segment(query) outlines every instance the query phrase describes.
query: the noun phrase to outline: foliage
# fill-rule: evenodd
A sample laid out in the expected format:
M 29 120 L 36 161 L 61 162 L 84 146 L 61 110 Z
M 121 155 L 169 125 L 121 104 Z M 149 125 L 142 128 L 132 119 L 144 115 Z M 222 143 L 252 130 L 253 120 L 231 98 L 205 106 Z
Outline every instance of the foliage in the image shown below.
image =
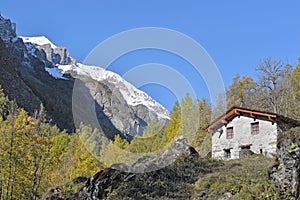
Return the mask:
M 208 159 L 202 159 L 197 155 L 192 155 L 185 157 L 179 159 L 170 165 L 157 171 L 153 171 L 148 173 L 138 174 L 132 175 L 109 170 L 103 172 L 103 174 L 99 180 L 95 180 L 98 185 L 98 181 L 104 183 L 102 190 L 109 188 L 113 185 L 114 189 L 110 190 L 105 199 L 191 199 L 192 195 L 193 185 L 197 180 L 197 176 L 202 176 L 219 168 L 222 162 Z M 104 173 L 108 173 L 112 177 L 120 177 L 122 178 L 111 180 L 113 179 L 106 179 L 107 175 Z M 112 181 L 111 185 L 106 185 L 106 183 Z M 125 180 L 129 176 L 133 178 Z
M 71 136 L 71 141 L 70 150 L 67 154 L 67 158 L 68 158 L 70 163 L 68 169 L 68 173 L 70 178 L 69 181 L 71 181 L 76 178 L 80 176 L 89 176 L 94 174 L 98 171 L 103 168 L 102 162 L 101 164 L 92 153 L 93 152 L 89 152 L 88 148 L 85 146 L 80 137 L 79 134 L 75 134 Z
M 268 176 L 267 169 L 272 161 L 273 160 L 267 159 L 260 155 L 255 155 L 249 158 L 229 161 L 224 161 L 222 166 L 218 168 L 215 172 L 200 176 L 198 180 L 195 184 L 194 193 L 194 199 L 216 199 L 221 198 L 224 194 L 228 193 L 232 196 L 231 199 L 278 199 L 279 195 L 279 192 L 275 186 L 268 180 Z
M 114 145 L 115 145 L 120 148 L 122 149 L 126 149 L 127 148 L 129 144 L 127 140 L 126 139 L 122 139 L 120 135 L 116 135 L 114 139 Z
M 100 158 L 102 162 L 109 166 L 114 164 L 123 163 L 131 165 L 142 156 L 155 156 L 165 151 L 176 138 L 181 137 L 187 138 L 192 145 L 198 150 L 200 150 L 203 157 L 207 156 L 211 150 L 210 143 L 211 145 L 210 139 L 202 129 L 210 122 L 212 113 L 209 105 L 206 99 L 197 100 L 192 100 L 188 94 L 180 103 L 176 102 L 170 114 L 170 122 L 165 127 L 158 121 L 150 121 L 147 128 L 144 132 L 142 136 L 135 136 L 131 142 L 129 143 L 118 135 L 115 136 L 114 141 L 112 141 L 102 147 Z M 204 140 L 206 144 L 203 144 Z
M 200 155 L 200 156 L 205 157 L 209 155 L 211 151 L 211 135 L 203 131 L 204 126 L 205 127 L 211 122 L 212 118 L 212 111 L 211 106 L 210 106 L 205 98 L 204 98 L 200 100 L 197 100 L 197 106 L 199 110 L 198 116 L 199 114 L 198 123 L 199 123 L 198 128 L 197 134 L 194 137 L 192 143 L 191 141 L 191 146 L 192 146 L 197 150 Z
M 295 68 L 280 61 L 267 58 L 257 68 L 259 74 L 256 82 L 251 77 L 236 75 L 233 80 L 226 95 L 221 93 L 218 104 L 214 109 L 210 106 L 206 99 L 194 100 L 188 95 L 180 102 L 176 102 L 170 115 L 170 122 L 165 127 L 158 121 L 150 121 L 147 129 L 142 136 L 136 136 L 130 143 L 117 134 L 113 141 L 108 141 L 99 130 L 83 125 L 74 133 L 70 135 L 47 123 L 43 105 L 34 117 L 29 116 L 23 109 L 19 109 L 14 101 L 8 100 L 0 87 L 0 199 L 39 199 L 47 189 L 67 182 L 69 186 L 64 188 L 62 192 L 72 192 L 78 189 L 72 183 L 74 179 L 80 176 L 89 176 L 102 169 L 116 163 L 134 162 L 136 158 L 132 157 L 130 153 L 146 153 L 150 155 L 154 152 L 168 147 L 175 139 L 182 136 L 188 138 L 190 143 L 199 153 L 201 157 L 209 157 L 211 150 L 211 136 L 201 130 L 209 123 L 213 117 L 217 117 L 225 111 L 226 106 L 238 106 L 275 112 L 296 119 L 300 120 L 300 63 Z M 194 198 L 199 199 L 203 197 L 210 199 L 219 198 L 227 192 L 231 194 L 233 199 L 273 199 L 278 197 L 278 190 L 267 180 L 266 169 L 269 161 L 257 156 L 248 159 L 225 162 L 221 165 L 214 166 L 211 172 L 199 177 L 194 186 L 193 193 Z M 61 110 L 65 113 L 69 112 L 71 108 L 63 108 L 59 98 L 49 97 L 50 101 L 45 101 L 48 107 L 57 108 L 50 112 L 56 113 Z M 169 188 L 168 184 L 161 180 L 152 186 L 158 188 Z M 71 120 L 67 119 L 66 126 L 72 127 Z M 289 152 L 293 153 L 297 147 L 292 145 Z M 56 115 L 57 120 L 64 115 Z M 171 185 L 176 190 L 177 186 Z M 185 186 L 186 190 L 191 186 Z
M 267 159 L 260 155 L 255 155 L 249 158 L 245 159 L 229 161 L 224 161 L 200 158 L 196 153 L 188 156 L 180 158 L 170 165 L 159 170 L 140 174 L 135 174 L 122 172 L 112 169 L 107 169 L 100 172 L 86 185 L 86 189 L 93 189 L 97 192 L 98 198 L 105 199 L 225 199 L 224 194 L 230 195 L 232 199 L 279 199 L 279 192 L 274 184 L 271 183 L 268 179 L 267 167 L 272 164 L 273 160 Z M 87 197 L 81 192 L 79 192 L 84 198 Z
M 258 76 L 255 82 L 251 77 L 236 75 L 233 79 L 226 94 L 227 104 L 228 107 L 237 106 L 266 111 L 272 112 L 296 119 L 300 119 L 300 103 L 299 105 L 300 97 L 300 63 L 294 68 L 290 65 L 280 60 L 274 60 L 270 58 L 266 58 L 261 61 L 257 68 Z
M 45 115 L 43 106 L 41 106 L 40 111 L 36 113 L 35 118 L 31 117 L 22 109 L 18 109 L 16 105 L 13 101 L 9 101 L 0 89 L 0 110 L 1 114 L 0 119 L 0 199 L 40 199 L 43 193 L 49 188 L 59 183 L 63 183 L 71 180 L 80 175 L 91 175 L 102 168 L 102 166 L 84 147 L 79 138 L 79 133 L 72 136 L 60 131 L 56 126 L 52 126 L 46 123 Z
M 227 107 L 237 106 L 241 107 L 245 107 L 247 105 L 251 105 L 253 101 L 254 96 L 253 94 L 255 90 L 256 86 L 256 84 L 251 77 L 244 76 L 241 78 L 239 74 L 238 74 L 233 77 L 233 80 L 230 86 L 229 85 L 229 90 L 227 93 Z
M 294 90 L 293 94 L 290 96 L 290 100 L 289 109 L 291 112 L 291 116 L 296 119 L 300 120 L 300 103 L 299 105 L 300 99 L 300 57 L 299 59 L 299 63 L 296 67 L 294 71 L 292 72 L 291 77 L 293 87 L 292 87 Z
M 0 116 L 2 119 L 6 119 L 9 114 L 15 115 L 17 113 L 18 109 L 18 108 L 15 101 L 9 101 L 8 97 L 4 95 L 3 90 L 0 85 Z
M 288 152 L 291 154 L 295 153 L 297 146 L 298 148 L 297 144 L 292 144 Z

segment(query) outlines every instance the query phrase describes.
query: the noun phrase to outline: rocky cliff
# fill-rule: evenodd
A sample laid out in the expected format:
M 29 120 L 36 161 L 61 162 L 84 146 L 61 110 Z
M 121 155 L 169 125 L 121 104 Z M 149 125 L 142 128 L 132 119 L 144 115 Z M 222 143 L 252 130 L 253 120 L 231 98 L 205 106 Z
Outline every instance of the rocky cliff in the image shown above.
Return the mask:
M 5 92 L 9 97 L 12 100 L 16 100 L 17 104 L 22 107 L 33 112 L 34 110 L 39 108 L 40 100 L 33 92 L 30 87 L 27 86 L 20 76 L 17 70 L 16 71 L 16 66 L 17 64 L 11 56 L 8 49 L 3 41 L 3 40 L 0 39 L 0 84 Z
M 16 34 L 16 25 L 9 20 L 0 15 L 0 38 L 3 42 L 0 45 L 3 60 L 2 65 L 3 74 L 1 84 L 10 99 L 16 99 L 20 106 L 24 107 L 28 112 L 32 113 L 43 103 L 46 109 L 49 120 L 56 124 L 62 129 L 68 129 L 71 133 L 77 124 L 74 124 L 73 115 L 73 109 L 76 108 L 81 119 L 86 119 L 84 116 L 85 109 L 72 104 L 73 90 L 76 80 L 80 80 L 81 87 L 86 88 L 80 91 L 86 91 L 85 97 L 92 99 L 94 105 L 92 110 L 96 111 L 97 122 L 109 138 L 113 139 L 114 135 L 119 134 L 129 139 L 136 135 L 141 135 L 149 121 L 153 120 L 167 123 L 169 119 L 167 110 L 145 93 L 137 89 L 118 75 L 112 72 L 108 71 L 96 66 L 88 66 L 78 63 L 70 55 L 68 50 L 64 47 L 59 47 L 55 45 L 44 36 L 36 37 L 18 37 Z M 10 82 L 14 82 L 17 79 L 18 84 L 10 85 Z M 8 71 L 10 74 L 14 73 L 14 76 L 7 76 Z M 85 123 L 90 124 L 87 119 Z
M 300 185 L 300 126 L 279 134 L 278 140 L 277 151 L 277 162 L 269 169 L 270 177 L 278 187 L 281 193 L 281 196 L 287 199 L 299 199 Z

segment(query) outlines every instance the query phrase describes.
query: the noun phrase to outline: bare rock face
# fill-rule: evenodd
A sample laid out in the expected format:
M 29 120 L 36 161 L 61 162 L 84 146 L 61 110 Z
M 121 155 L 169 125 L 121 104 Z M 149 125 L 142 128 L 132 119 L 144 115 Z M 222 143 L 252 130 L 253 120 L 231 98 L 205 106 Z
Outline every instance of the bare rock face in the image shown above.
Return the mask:
M 21 39 L 18 38 L 16 34 L 16 24 L 11 22 L 9 19 L 6 19 L 0 15 L 0 38 L 2 39 L 6 46 L 13 59 L 15 60 L 15 63 L 21 63 L 21 62 L 23 59 L 23 53 L 26 48 L 25 47 Z
M 0 15 L 0 25 L 1 29 L 0 30 L 0 34 L 1 38 L 2 38 L 7 41 L 11 40 L 11 39 L 16 37 L 16 24 L 11 22 L 9 19 L 5 19 L 4 17 Z
M 163 167 L 165 167 L 171 164 L 181 157 L 187 157 L 193 154 L 198 154 L 193 148 L 188 145 L 188 140 L 185 138 L 178 138 L 178 139 L 174 141 L 167 150 L 160 155 L 153 157 L 145 157 L 139 160 L 135 163 L 134 162 L 133 166 L 128 169 L 136 173 L 143 173 L 158 170 Z
M 14 59 L 13 59 L 9 51 L 9 50 L 5 44 L 0 37 L 0 84 L 3 89 L 5 94 L 12 100 L 16 101 L 18 105 L 22 107 L 28 111 L 32 114 L 33 114 L 35 110 L 38 110 L 41 103 L 40 99 L 35 95 L 31 88 L 27 86 L 27 85 L 23 80 L 18 73 L 16 69 L 17 64 L 19 63 Z
M 163 168 L 159 166 L 157 160 L 150 157 L 143 158 L 138 161 L 131 167 L 139 167 L 144 170 L 146 166 L 158 170 L 142 173 L 136 173 L 120 171 L 119 170 L 110 168 L 102 170 L 90 178 L 87 182 L 85 186 L 78 195 L 78 199 L 89 199 L 96 200 L 105 199 L 112 194 L 121 197 L 131 199 L 157 199 L 161 198 L 180 199 L 187 199 L 191 198 L 191 194 L 188 191 L 188 187 L 197 180 L 197 176 L 202 173 L 207 173 L 204 165 L 202 166 L 197 164 L 200 158 L 197 152 L 192 147 L 188 146 L 185 138 L 180 138 L 175 141 L 162 157 L 157 159 L 169 159 L 170 153 L 172 153 L 176 158 L 173 163 Z M 120 163 L 117 169 L 122 167 L 126 170 L 128 166 L 124 166 Z
M 50 61 L 48 62 L 52 64 L 48 66 L 54 65 L 52 66 L 54 66 L 58 64 L 62 65 L 66 65 L 71 64 L 77 62 L 72 58 L 71 58 L 68 50 L 64 47 L 57 47 L 53 48 L 50 44 L 45 44 L 43 45 L 35 45 L 35 47 L 46 55 L 47 56 L 43 59 L 46 61 Z
M 10 58 L 12 59 L 14 64 L 10 66 L 13 73 L 18 74 L 19 79 L 24 83 L 17 91 L 24 89 L 30 91 L 32 95 L 28 95 L 32 101 L 30 102 L 24 98 L 18 97 L 24 94 L 20 92 L 19 96 L 15 95 L 10 95 L 14 92 L 6 93 L 11 99 L 16 98 L 20 106 L 24 107 L 27 111 L 31 113 L 43 103 L 50 119 L 62 129 L 65 129 L 71 132 L 75 129 L 72 106 L 72 97 L 75 80 L 79 79 L 84 81 L 88 94 L 85 96 L 90 96 L 94 102 L 96 112 L 97 122 L 105 132 L 109 139 L 113 139 L 116 134 L 123 136 L 129 140 L 136 135 L 141 135 L 146 128 L 149 121 L 155 120 L 164 123 L 168 123 L 168 111 L 150 97 L 127 82 L 123 78 L 116 74 L 98 67 L 86 66 L 77 62 L 70 55 L 68 50 L 64 47 L 57 47 L 44 36 L 34 37 L 22 37 L 18 38 L 16 34 L 16 25 L 9 20 L 0 16 L 0 38 L 3 42 L 2 48 L 7 50 Z M 4 88 L 10 87 L 7 82 L 1 82 Z M 89 124 L 88 119 L 85 124 Z M 68 68 L 67 71 L 62 69 Z
M 92 94 L 93 98 L 105 114 L 110 120 L 113 125 L 127 138 L 129 139 L 136 135 L 141 135 L 147 126 L 146 120 L 150 120 L 146 118 L 143 118 L 133 110 L 131 106 L 127 104 L 127 103 L 122 95 L 115 85 L 107 81 L 96 81 L 91 79 L 85 81 L 85 85 L 88 89 L 90 94 Z M 147 112 L 147 108 L 138 110 L 140 112 Z
M 192 199 L 192 186 L 198 179 L 199 175 L 211 172 L 210 165 L 208 162 L 203 161 L 195 150 L 187 144 L 186 139 L 180 138 L 175 140 L 169 149 L 163 155 L 162 159 L 168 159 L 169 154 L 172 152 L 176 158 L 170 165 L 160 168 L 154 160 L 148 157 L 140 159 L 136 164 L 138 166 L 155 166 L 158 170 L 141 173 L 133 173 L 128 171 L 129 167 L 122 164 L 115 165 L 119 170 L 112 168 L 105 169 L 97 173 L 86 181 L 86 179 L 82 180 L 87 182 L 78 191 L 68 195 L 60 195 L 60 192 L 64 186 L 51 189 L 46 195 L 44 199 L 50 200 L 63 199 L 91 200 L 110 199 Z M 81 181 L 77 179 L 75 181 Z
M 300 144 L 300 127 L 296 127 L 286 132 L 280 133 L 278 140 L 277 151 L 278 156 L 278 160 L 269 170 L 270 177 L 278 186 L 281 192 L 282 196 L 286 196 L 288 194 L 293 199 L 299 199 L 300 185 Z

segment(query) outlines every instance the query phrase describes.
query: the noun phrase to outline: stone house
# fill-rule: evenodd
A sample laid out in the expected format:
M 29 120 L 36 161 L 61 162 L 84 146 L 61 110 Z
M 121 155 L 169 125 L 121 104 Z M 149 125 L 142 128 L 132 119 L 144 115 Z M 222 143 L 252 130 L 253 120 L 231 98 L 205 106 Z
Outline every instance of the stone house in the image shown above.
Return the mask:
M 224 114 L 218 118 L 205 128 L 205 131 L 212 134 L 212 158 L 223 159 L 236 159 L 248 156 L 253 153 L 258 154 L 262 154 L 268 157 L 272 157 L 276 155 L 277 143 L 277 137 L 281 132 L 289 130 L 293 127 L 300 126 L 300 122 L 274 113 L 260 111 L 237 107 L 232 107 Z

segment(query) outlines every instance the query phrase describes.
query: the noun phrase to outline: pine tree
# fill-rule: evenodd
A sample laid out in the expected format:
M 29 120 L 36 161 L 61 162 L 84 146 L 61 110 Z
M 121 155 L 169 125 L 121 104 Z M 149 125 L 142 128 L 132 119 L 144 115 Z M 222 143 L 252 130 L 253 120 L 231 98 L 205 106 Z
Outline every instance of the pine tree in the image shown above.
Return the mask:
M 164 138 L 162 140 L 163 143 L 167 144 L 174 140 L 179 134 L 179 128 L 181 124 L 181 113 L 180 106 L 178 101 L 176 101 L 171 113 L 170 114 L 170 123 L 167 125 L 166 130 L 166 134 Z
M 120 135 L 116 135 L 114 138 L 114 140 L 113 144 L 122 149 L 126 149 L 127 148 L 129 144 L 126 139 L 122 139 Z
M 1 117 L 5 120 L 9 114 L 17 115 L 16 114 L 18 113 L 18 107 L 15 101 L 10 101 L 7 96 L 6 97 L 0 85 L 0 117 Z
M 292 113 L 291 116 L 292 117 L 296 119 L 300 120 L 300 103 L 299 105 L 300 99 L 300 58 L 298 59 L 299 63 L 293 72 L 293 84 L 294 92 L 291 96 L 289 100 L 291 112 Z
M 203 129 L 211 122 L 212 118 L 212 110 L 210 105 L 208 104 L 206 99 L 204 98 L 200 100 L 195 101 L 198 106 L 199 112 L 199 125 L 197 133 L 193 139 L 191 146 L 192 146 L 197 150 L 200 155 L 205 156 L 208 154 L 211 148 L 210 145 L 211 144 L 209 134 L 204 131 Z

